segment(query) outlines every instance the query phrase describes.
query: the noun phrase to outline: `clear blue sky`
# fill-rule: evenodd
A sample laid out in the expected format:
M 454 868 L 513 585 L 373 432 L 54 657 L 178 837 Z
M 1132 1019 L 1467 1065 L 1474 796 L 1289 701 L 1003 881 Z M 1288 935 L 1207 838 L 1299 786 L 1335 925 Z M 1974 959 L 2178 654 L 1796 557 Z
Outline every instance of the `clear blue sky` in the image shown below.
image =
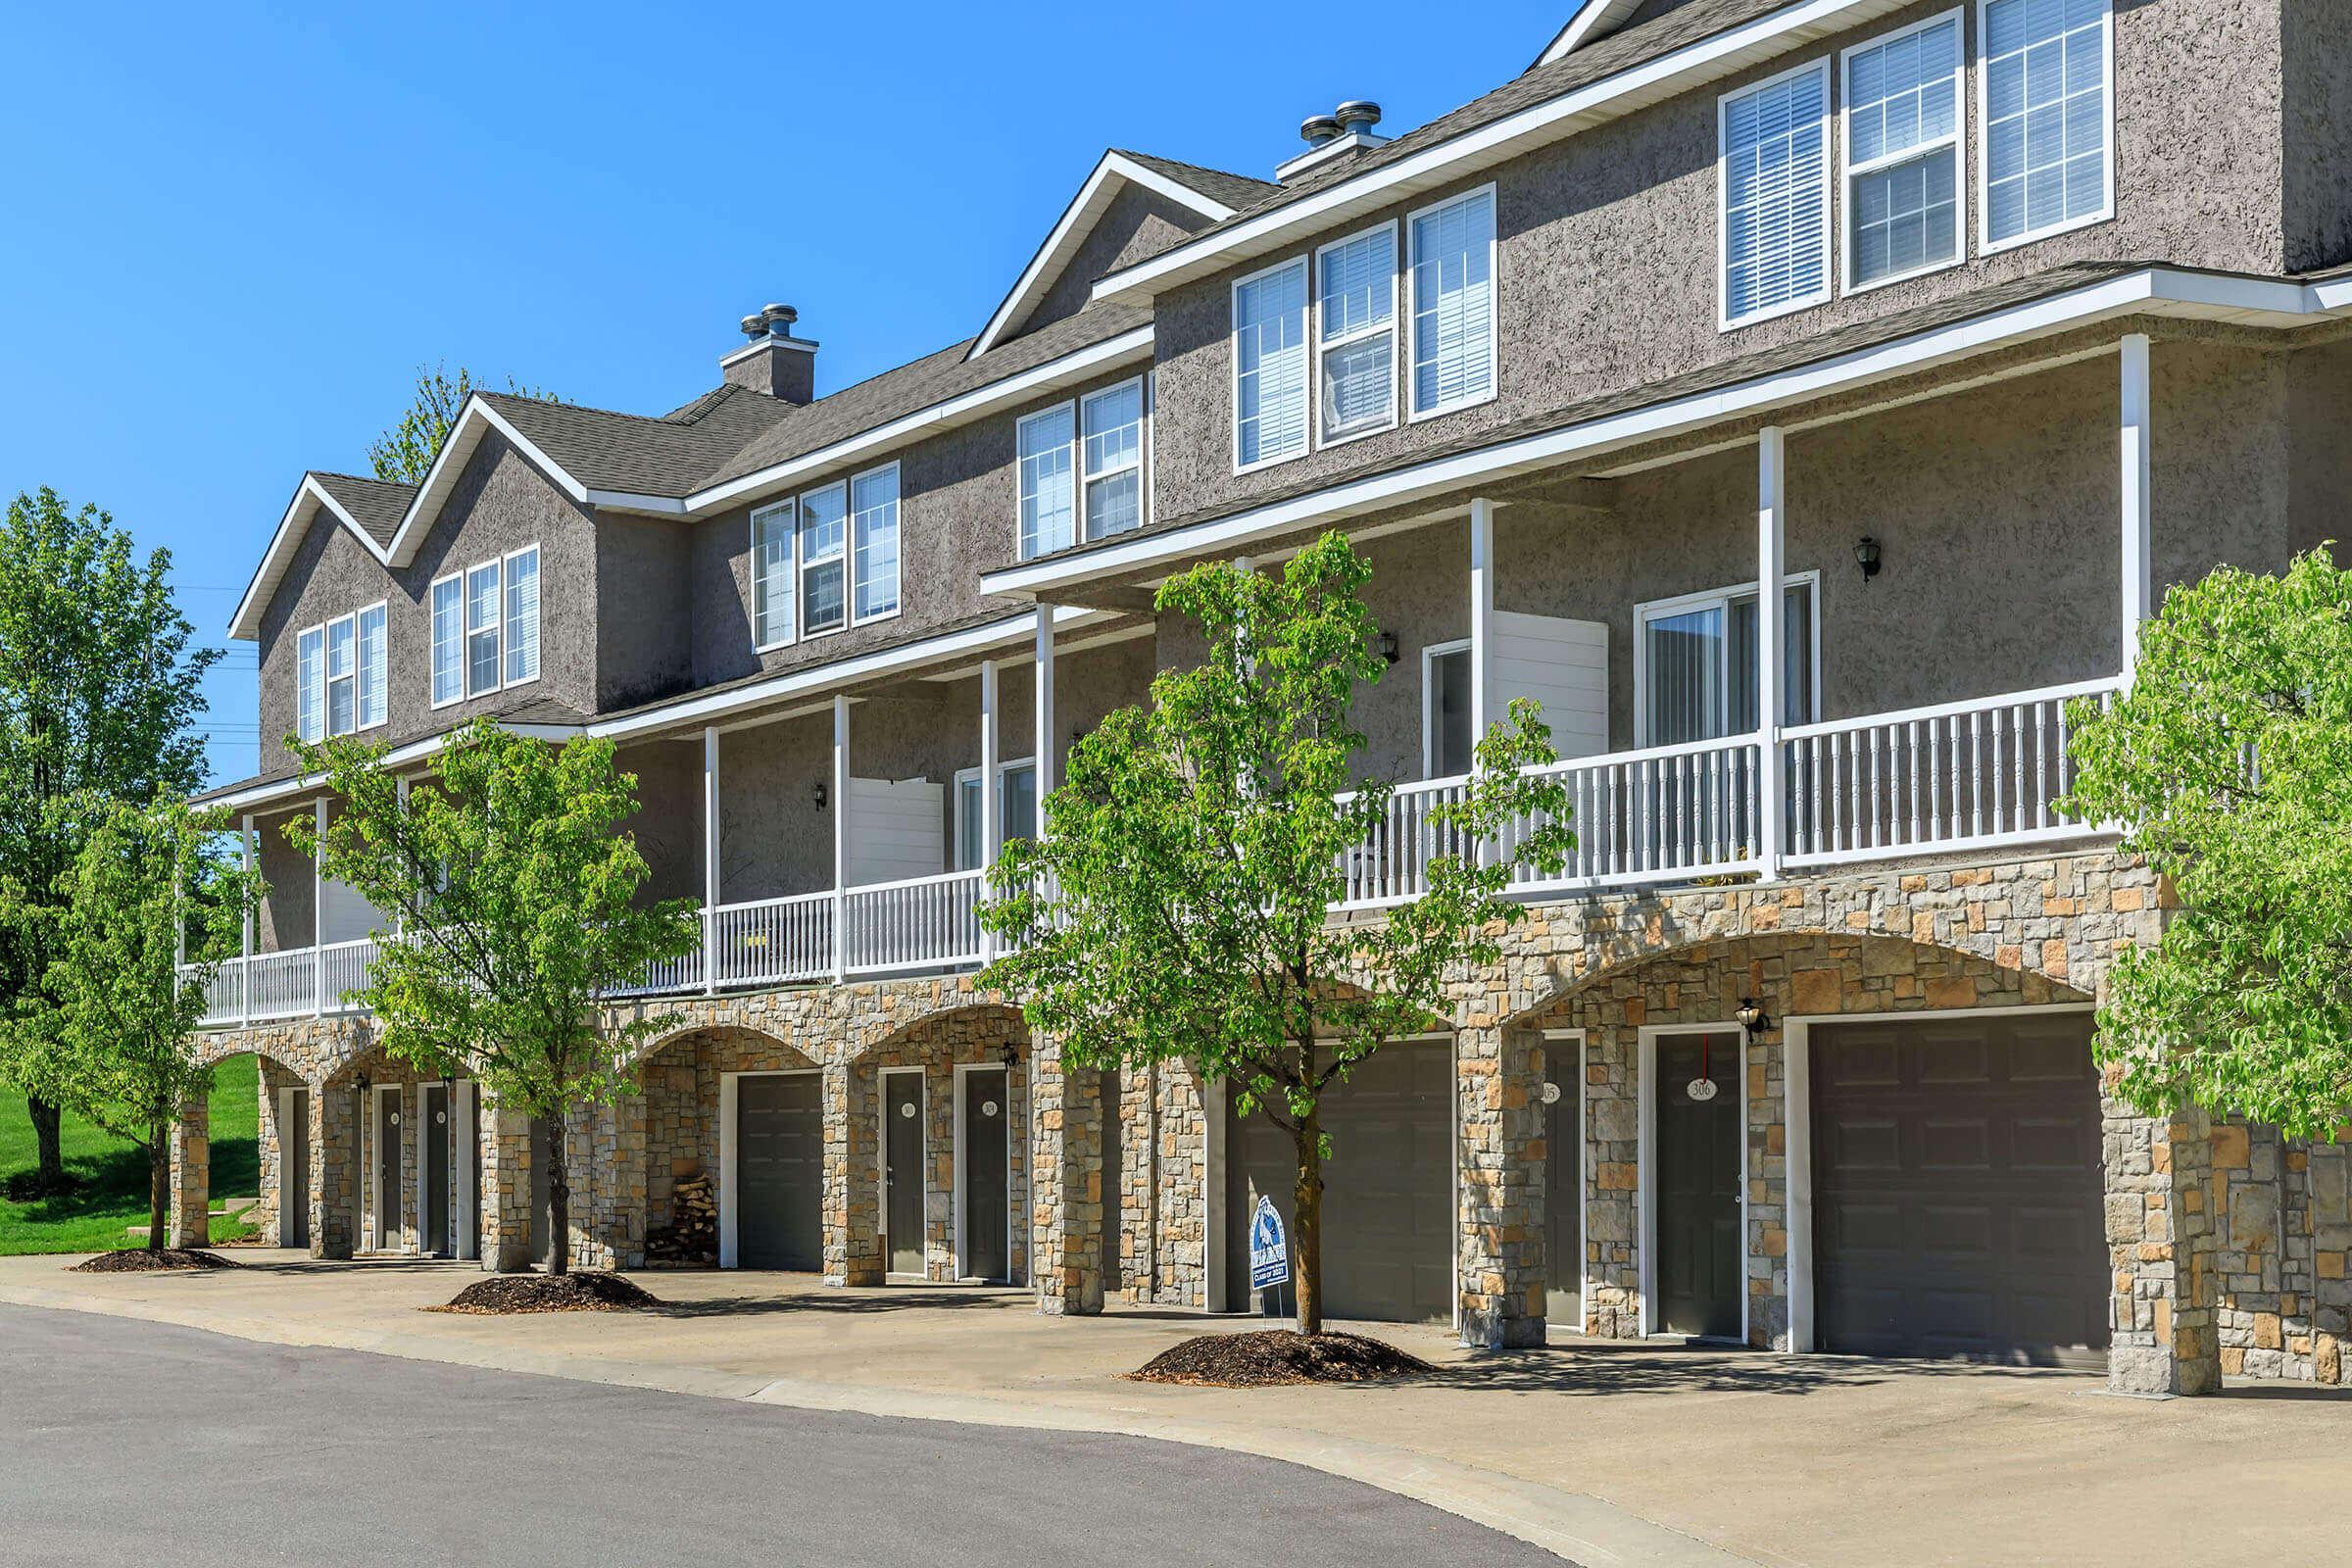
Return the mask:
M 331 20 L 297 7 L 12 6 L 0 28 L 9 85 L 0 96 L 0 201 L 12 233 L 0 252 L 0 495 L 46 485 L 108 510 L 145 545 L 167 545 L 199 635 L 216 643 L 301 471 L 365 469 L 368 441 L 399 416 L 416 367 L 439 360 L 500 385 L 510 375 L 587 404 L 656 414 L 712 386 L 739 316 L 770 299 L 798 305 L 825 392 L 976 332 L 1103 147 L 1122 145 L 1261 176 L 1297 147 L 1297 122 L 1349 96 L 1377 99 L 1395 132 L 1433 118 L 1517 74 L 1545 44 L 1577 0 L 1456 7 L 1472 27 L 1430 28 L 1427 6 L 1361 0 L 1336 29 L 1224 0 L 1214 4 L 696 6 L 656 18 L 656 7 L 380 7 Z M 257 744 L 252 644 L 234 644 L 212 688 L 215 778 L 250 773 Z

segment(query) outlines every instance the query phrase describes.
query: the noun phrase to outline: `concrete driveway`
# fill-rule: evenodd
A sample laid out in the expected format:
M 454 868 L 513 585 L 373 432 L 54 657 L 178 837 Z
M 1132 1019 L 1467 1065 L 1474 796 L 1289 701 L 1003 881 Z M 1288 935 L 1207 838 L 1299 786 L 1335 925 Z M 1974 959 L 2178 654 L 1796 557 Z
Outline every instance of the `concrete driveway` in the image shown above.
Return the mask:
M 2352 1402 L 2315 1391 L 2256 1386 L 2211 1399 L 2157 1402 L 2107 1397 L 2094 1376 L 1567 1342 L 1544 1351 L 1469 1356 L 1436 1329 L 1374 1329 L 1442 1366 L 1436 1378 L 1395 1387 L 1216 1391 L 1136 1384 L 1118 1376 L 1189 1334 L 1252 1323 L 1121 1309 L 1093 1320 L 1039 1318 L 1025 1294 L 936 1288 L 832 1291 L 803 1276 L 650 1273 L 637 1278 L 673 1304 L 662 1313 L 485 1319 L 416 1311 L 475 1278 L 470 1266 L 422 1263 L 323 1264 L 249 1251 L 250 1269 L 199 1276 L 81 1276 L 60 1273 L 58 1259 L 0 1259 L 0 1298 L 195 1325 L 272 1343 L 322 1345 L 812 1408 L 1160 1437 L 1297 1461 L 1421 1498 L 1586 1562 L 1855 1565 L 2062 1561 L 2141 1565 L 2154 1544 L 2173 1560 L 2314 1560 L 2340 1551 L 2352 1479 L 2341 1457 Z

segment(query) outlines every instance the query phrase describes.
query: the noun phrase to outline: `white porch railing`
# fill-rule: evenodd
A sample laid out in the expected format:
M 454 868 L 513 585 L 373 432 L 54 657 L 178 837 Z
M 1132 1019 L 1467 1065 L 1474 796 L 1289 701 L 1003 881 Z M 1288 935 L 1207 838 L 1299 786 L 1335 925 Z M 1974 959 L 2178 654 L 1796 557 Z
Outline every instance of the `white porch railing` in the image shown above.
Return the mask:
M 341 1000 L 346 993 L 362 989 L 368 983 L 378 945 L 373 937 L 318 948 L 291 949 L 228 959 L 218 968 L 208 985 L 206 1009 L 200 1022 L 213 1027 L 354 1010 Z
M 811 981 L 829 976 L 832 966 L 833 897 L 830 891 L 721 906 L 707 913 L 707 938 L 717 988 Z
M 865 974 L 974 963 L 980 959 L 982 943 L 977 910 L 983 895 L 984 872 L 974 870 L 846 889 L 841 898 L 846 973 Z

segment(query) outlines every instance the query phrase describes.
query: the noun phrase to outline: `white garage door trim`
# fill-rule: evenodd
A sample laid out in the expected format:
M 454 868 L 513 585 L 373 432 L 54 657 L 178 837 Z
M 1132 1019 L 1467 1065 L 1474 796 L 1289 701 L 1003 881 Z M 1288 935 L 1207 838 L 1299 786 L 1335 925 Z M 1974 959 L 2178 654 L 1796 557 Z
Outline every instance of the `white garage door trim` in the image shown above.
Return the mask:
M 1965 1008 L 1938 1008 L 1800 1015 L 1784 1018 L 1785 1152 L 1788 1205 L 1789 1352 L 1808 1353 L 1816 1348 L 1810 1060 L 1812 1025 L 1881 1022 L 1925 1022 L 1994 1016 L 2004 1017 L 2094 1013 L 2095 1004 L 2085 1003 Z

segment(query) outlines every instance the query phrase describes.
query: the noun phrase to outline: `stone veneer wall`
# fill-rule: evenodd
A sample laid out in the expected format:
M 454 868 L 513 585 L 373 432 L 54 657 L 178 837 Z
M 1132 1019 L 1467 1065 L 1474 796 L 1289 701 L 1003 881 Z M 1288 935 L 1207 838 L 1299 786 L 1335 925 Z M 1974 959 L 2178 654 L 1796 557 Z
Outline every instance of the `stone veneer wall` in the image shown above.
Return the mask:
M 2345 1381 L 2344 1343 L 2352 1333 L 2352 1140 L 2315 1143 L 2285 1138 L 2278 1130 L 2234 1118 L 2212 1127 L 2212 1202 L 2219 1307 L 2220 1361 L 2224 1374 L 2336 1384 Z

